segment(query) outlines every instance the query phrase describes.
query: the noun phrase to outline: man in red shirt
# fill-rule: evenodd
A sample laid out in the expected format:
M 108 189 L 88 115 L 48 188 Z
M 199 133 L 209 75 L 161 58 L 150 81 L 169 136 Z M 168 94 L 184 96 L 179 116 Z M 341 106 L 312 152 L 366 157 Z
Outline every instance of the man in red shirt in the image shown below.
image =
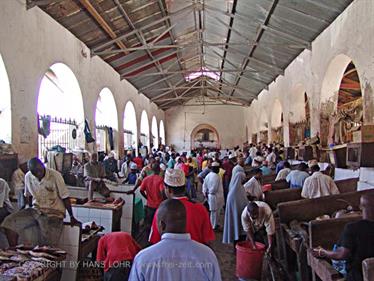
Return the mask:
M 164 189 L 164 182 L 163 178 L 159 175 L 160 173 L 160 167 L 158 163 L 154 162 L 151 167 L 153 171 L 152 175 L 145 177 L 141 184 L 140 192 L 147 200 L 145 208 L 145 232 L 148 237 L 154 215 L 157 209 L 160 204 L 164 199 L 163 193 Z
M 124 281 L 128 280 L 132 262 L 135 256 L 141 249 L 139 245 L 135 241 L 128 233 L 124 232 L 112 232 L 114 233 L 109 233 L 100 238 L 98 244 L 97 257 L 97 261 L 104 263 L 104 281 Z
M 185 180 L 185 176 L 182 170 L 174 169 L 167 169 L 165 175 L 165 180 L 164 178 L 166 196 L 170 199 L 177 199 L 181 201 L 186 209 L 187 225 L 186 224 L 187 232 L 191 234 L 191 239 L 204 244 L 207 244 L 215 239 L 215 235 L 209 218 L 209 215 L 206 209 L 202 204 L 191 201 L 186 195 Z M 157 225 L 157 212 L 153 219 L 149 241 L 154 244 L 160 241 L 161 237 Z

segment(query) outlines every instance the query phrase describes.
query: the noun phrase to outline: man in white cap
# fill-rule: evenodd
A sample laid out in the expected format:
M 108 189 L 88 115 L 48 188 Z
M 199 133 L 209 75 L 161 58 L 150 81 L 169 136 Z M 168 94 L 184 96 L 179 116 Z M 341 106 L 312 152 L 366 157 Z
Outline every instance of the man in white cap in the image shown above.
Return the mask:
M 211 223 L 214 230 L 218 230 L 219 227 L 217 221 L 218 215 L 224 204 L 224 199 L 222 179 L 219 175 L 220 165 L 218 162 L 212 162 L 212 171 L 205 177 L 203 185 L 203 193 L 209 204 L 210 216 Z
M 165 173 L 164 181 L 165 187 L 165 194 L 170 199 L 177 199 L 182 202 L 186 210 L 187 219 L 186 226 L 187 232 L 191 235 L 191 239 L 204 244 L 207 244 L 215 239 L 215 235 L 210 222 L 208 212 L 203 205 L 190 200 L 186 195 L 186 186 L 185 188 L 186 181 L 185 176 L 182 170 L 168 168 Z M 149 240 L 153 245 L 161 240 L 161 236 L 157 224 L 157 210 L 153 220 Z

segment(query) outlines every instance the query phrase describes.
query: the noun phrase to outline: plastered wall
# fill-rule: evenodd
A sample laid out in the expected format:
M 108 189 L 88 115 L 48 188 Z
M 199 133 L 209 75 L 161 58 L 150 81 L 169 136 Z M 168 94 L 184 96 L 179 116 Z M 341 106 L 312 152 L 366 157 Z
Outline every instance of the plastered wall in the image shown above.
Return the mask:
M 83 98 L 85 118 L 89 120 L 92 130 L 94 126 L 96 103 L 100 92 L 104 87 L 108 87 L 114 96 L 118 114 L 118 124 L 119 130 L 115 149 L 121 153 L 123 149 L 123 114 L 127 101 L 132 101 L 137 115 L 138 135 L 140 130 L 141 111 L 147 111 L 150 127 L 152 116 L 156 117 L 159 129 L 160 120 L 164 120 L 164 112 L 142 95 L 126 80 L 121 81 L 119 76 L 111 67 L 98 57 L 90 57 L 90 52 L 88 48 L 68 31 L 45 13 L 36 7 L 26 11 L 25 0 L 0 0 L 0 52 L 5 64 L 9 79 L 11 94 L 12 120 L 12 143 L 20 157 L 21 162 L 37 154 L 37 100 L 40 83 L 46 70 L 56 62 L 64 63 L 73 71 L 79 83 Z
M 237 145 L 241 145 L 245 140 L 245 131 L 244 116 L 245 108 L 239 106 L 215 105 L 213 106 L 181 106 L 170 109 L 165 112 L 167 131 L 167 137 L 168 143 L 175 145 L 177 151 L 187 151 L 191 149 L 191 134 L 195 127 L 201 124 L 206 124 L 212 126 L 217 130 L 220 140 L 221 148 L 232 148 Z

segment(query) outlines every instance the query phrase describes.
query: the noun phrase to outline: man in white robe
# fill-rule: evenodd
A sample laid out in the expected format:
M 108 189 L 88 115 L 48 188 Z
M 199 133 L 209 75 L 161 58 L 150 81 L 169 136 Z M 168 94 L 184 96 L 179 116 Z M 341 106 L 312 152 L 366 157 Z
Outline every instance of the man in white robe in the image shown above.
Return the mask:
M 318 164 L 311 167 L 312 175 L 305 180 L 301 194 L 301 197 L 311 199 L 340 193 L 335 183 L 332 178 L 320 172 L 320 168 L 319 168 Z
M 220 165 L 218 162 L 212 162 L 212 171 L 205 177 L 203 185 L 203 192 L 208 201 L 210 213 L 210 218 L 213 229 L 217 230 L 219 227 L 217 219 L 220 212 L 224 205 L 224 197 L 222 179 L 219 175 Z

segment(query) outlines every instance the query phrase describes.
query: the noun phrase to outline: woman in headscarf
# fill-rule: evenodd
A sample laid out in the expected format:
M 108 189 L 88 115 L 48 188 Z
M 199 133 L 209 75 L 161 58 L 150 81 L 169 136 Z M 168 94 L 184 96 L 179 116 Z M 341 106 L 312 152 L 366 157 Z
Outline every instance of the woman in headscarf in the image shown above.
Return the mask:
M 228 196 L 226 204 L 224 225 L 223 238 L 223 243 L 229 244 L 230 243 L 234 243 L 234 246 L 239 241 L 245 237 L 244 231 L 241 225 L 241 214 L 243 210 L 246 206 L 248 202 L 244 188 L 243 183 L 246 177 L 244 172 L 238 170 L 233 176 L 230 183 Z

